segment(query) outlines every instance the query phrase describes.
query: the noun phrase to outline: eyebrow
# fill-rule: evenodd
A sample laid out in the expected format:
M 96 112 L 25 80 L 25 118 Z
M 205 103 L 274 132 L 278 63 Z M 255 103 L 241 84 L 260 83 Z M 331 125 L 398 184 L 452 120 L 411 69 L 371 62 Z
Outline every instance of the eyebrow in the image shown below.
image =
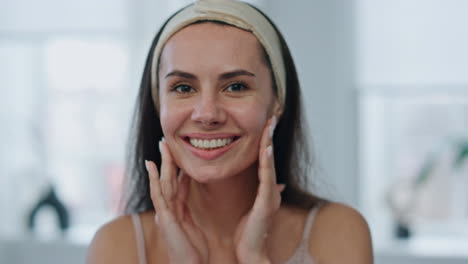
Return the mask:
M 224 80 L 232 78 L 239 76 L 248 76 L 255 77 L 255 74 L 243 69 L 239 69 L 232 71 L 223 73 L 217 78 L 220 80 Z M 174 70 L 166 75 L 165 78 L 168 78 L 173 76 L 177 76 L 188 79 L 192 79 L 196 80 L 197 78 L 195 75 L 190 73 L 178 70 Z

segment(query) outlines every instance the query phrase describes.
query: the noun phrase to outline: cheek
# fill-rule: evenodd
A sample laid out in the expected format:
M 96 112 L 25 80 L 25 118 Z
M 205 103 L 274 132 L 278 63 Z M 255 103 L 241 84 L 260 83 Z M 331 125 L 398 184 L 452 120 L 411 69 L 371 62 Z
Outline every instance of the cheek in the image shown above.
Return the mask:
M 163 132 L 165 136 L 169 134 L 168 133 L 174 125 L 173 118 L 170 117 L 170 112 L 166 104 L 162 104 L 161 106 L 160 104 L 160 117 L 161 125 Z
M 181 167 L 181 155 L 182 151 L 179 146 L 175 145 L 176 139 L 176 133 L 187 119 L 187 115 L 188 111 L 187 107 L 180 106 L 164 101 L 165 102 L 160 104 L 160 120 L 163 133 L 166 141 L 169 146 L 170 151 L 173 158 L 178 167 Z
M 170 137 L 186 118 L 187 112 L 186 108 L 174 106 L 174 104 L 168 103 L 160 103 L 160 117 L 161 125 L 163 132 L 166 137 Z
M 242 128 L 249 132 L 250 136 L 257 138 L 261 137 L 262 132 L 265 125 L 269 117 L 269 111 L 267 106 L 262 102 L 257 101 L 240 105 L 236 105 L 235 107 L 230 107 L 230 114 L 238 124 Z

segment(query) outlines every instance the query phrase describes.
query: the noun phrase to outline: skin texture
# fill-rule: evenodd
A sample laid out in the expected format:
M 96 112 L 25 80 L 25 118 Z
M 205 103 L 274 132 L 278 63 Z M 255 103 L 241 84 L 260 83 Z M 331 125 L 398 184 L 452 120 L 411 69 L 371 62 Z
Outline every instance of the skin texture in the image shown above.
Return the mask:
M 270 72 L 262 57 L 259 43 L 251 33 L 237 28 L 211 23 L 202 23 L 189 26 L 175 34 L 167 43 L 161 56 L 159 77 L 160 89 L 160 115 L 165 141 L 160 143 L 162 166 L 158 169 L 152 161 L 147 163 L 150 180 L 151 197 L 156 211 L 141 214 L 145 237 L 146 250 L 149 263 L 283 263 L 293 254 L 301 238 L 308 211 L 281 205 L 280 193 L 284 187 L 277 185 L 271 149 L 271 134 L 274 129 L 278 106 L 273 90 Z M 361 264 L 372 263 L 372 254 L 370 236 L 366 222 L 357 211 L 341 204 L 329 203 L 319 211 L 310 235 L 309 250 L 319 263 L 357 263 Z M 126 215 L 103 226 L 97 233 L 89 249 L 88 263 L 137 263 L 135 238 L 131 219 Z M 218 133 L 234 134 L 238 138 L 231 148 L 222 155 L 214 159 L 207 160 L 194 155 L 188 148 L 183 138 L 192 133 L 210 135 Z
M 272 82 L 269 69 L 262 59 L 259 44 L 253 34 L 230 26 L 223 26 L 211 23 L 204 23 L 187 27 L 174 35 L 166 45 L 161 55 L 159 77 L 160 118 L 166 141 L 178 166 L 198 182 L 206 183 L 213 182 L 241 173 L 245 174 L 246 170 L 258 159 L 258 148 L 262 131 L 268 120 L 273 114 L 273 107 L 276 99 L 272 90 Z M 235 149 L 214 160 L 208 162 L 193 155 L 186 148 L 181 135 L 198 132 L 206 134 L 227 133 L 240 136 Z M 223 74 L 236 72 L 244 71 L 250 74 L 240 74 L 232 78 L 222 79 Z M 178 71 L 190 74 L 195 78 L 187 78 L 179 74 L 170 74 Z M 178 86 L 191 91 L 184 93 L 172 91 Z M 249 178 L 255 178 L 256 169 L 251 167 Z M 232 91 L 244 86 L 243 91 Z

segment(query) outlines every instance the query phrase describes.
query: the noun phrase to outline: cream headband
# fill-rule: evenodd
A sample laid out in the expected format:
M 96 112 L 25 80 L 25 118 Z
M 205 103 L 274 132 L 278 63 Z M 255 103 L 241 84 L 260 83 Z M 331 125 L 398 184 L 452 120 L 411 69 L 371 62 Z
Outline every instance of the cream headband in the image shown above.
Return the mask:
M 158 59 L 165 44 L 171 36 L 183 28 L 198 21 L 205 20 L 211 20 L 223 22 L 236 27 L 252 32 L 257 38 L 264 48 L 270 60 L 277 90 L 277 94 L 282 111 L 285 101 L 286 76 L 279 38 L 274 28 L 266 18 L 254 8 L 242 2 L 233 0 L 200 0 L 195 3 L 182 10 L 170 19 L 161 33 L 159 40 L 154 50 L 151 74 L 151 81 L 153 100 L 156 106 L 158 106 L 157 74 L 158 70 Z

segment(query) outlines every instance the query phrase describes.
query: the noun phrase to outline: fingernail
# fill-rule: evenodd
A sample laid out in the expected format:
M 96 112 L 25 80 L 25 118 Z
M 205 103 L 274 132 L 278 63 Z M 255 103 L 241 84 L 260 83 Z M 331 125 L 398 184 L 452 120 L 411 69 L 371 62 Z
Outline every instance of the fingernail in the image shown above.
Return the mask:
M 145 166 L 148 172 L 150 171 L 149 165 L 149 161 L 147 160 L 145 160 Z
M 280 194 L 282 192 L 283 192 L 286 186 L 285 184 L 278 184 Z
M 271 145 L 267 147 L 267 154 L 270 159 L 272 156 L 272 145 Z
M 158 146 L 159 144 L 159 150 L 161 154 L 162 152 L 162 141 L 159 141 Z
M 165 142 L 165 137 L 162 137 L 161 141 L 164 142 Z
M 271 121 L 270 128 L 270 132 L 269 130 L 270 136 L 271 139 L 273 136 L 276 125 L 276 116 L 273 116 Z

